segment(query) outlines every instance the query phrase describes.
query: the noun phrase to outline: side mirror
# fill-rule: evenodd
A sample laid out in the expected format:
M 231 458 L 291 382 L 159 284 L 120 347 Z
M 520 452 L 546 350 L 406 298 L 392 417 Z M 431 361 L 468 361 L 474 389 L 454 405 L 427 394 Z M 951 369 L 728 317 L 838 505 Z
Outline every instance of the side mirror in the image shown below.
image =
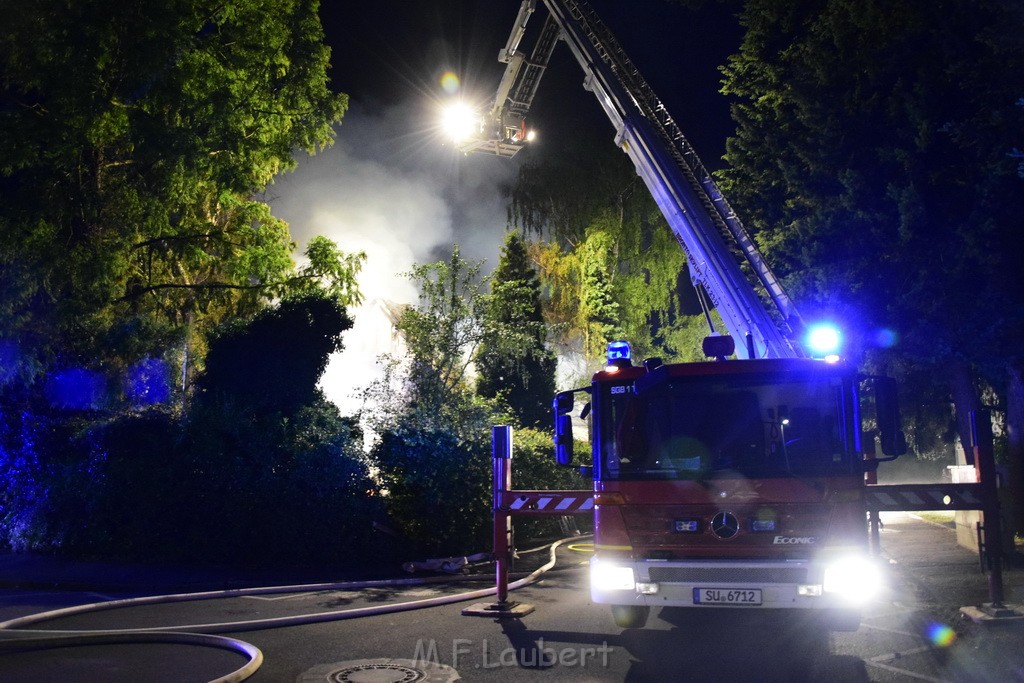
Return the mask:
M 557 464 L 565 466 L 571 465 L 573 457 L 573 441 L 572 419 L 570 415 L 566 414 L 556 415 L 555 422 L 555 432 L 554 437 L 555 453 L 555 457 Z
M 560 392 L 555 395 L 553 406 L 555 415 L 559 416 L 571 413 L 574 407 L 574 393 L 571 391 L 567 391 L 563 392 Z
M 906 453 L 907 447 L 905 435 L 901 428 L 901 420 L 895 379 L 888 377 L 876 377 L 875 382 L 875 392 L 876 414 L 880 435 L 881 448 L 885 456 L 898 456 Z
M 560 465 L 568 466 L 572 464 L 574 440 L 571 414 L 574 408 L 574 394 L 578 391 L 584 391 L 589 393 L 590 389 L 576 389 L 556 393 L 553 404 L 555 414 L 554 433 L 555 456 L 556 462 Z M 584 408 L 582 418 L 588 413 L 590 408 L 589 401 Z

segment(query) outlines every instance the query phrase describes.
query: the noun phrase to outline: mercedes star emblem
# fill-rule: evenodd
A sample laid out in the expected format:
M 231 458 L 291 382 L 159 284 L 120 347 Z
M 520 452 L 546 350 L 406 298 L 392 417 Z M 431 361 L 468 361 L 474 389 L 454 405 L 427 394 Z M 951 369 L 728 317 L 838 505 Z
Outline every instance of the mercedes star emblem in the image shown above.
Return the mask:
M 713 517 L 711 524 L 711 529 L 713 534 L 717 537 L 724 540 L 733 538 L 739 532 L 739 521 L 736 516 L 729 512 L 720 512 Z

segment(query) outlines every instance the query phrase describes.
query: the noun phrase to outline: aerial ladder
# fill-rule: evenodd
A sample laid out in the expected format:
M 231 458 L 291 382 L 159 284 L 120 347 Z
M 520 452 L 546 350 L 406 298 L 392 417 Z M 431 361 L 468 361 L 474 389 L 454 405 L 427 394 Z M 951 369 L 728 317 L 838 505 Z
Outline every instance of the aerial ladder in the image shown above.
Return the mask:
M 558 39 L 565 41 L 584 73 L 584 88 L 594 94 L 615 130 L 615 142 L 630 158 L 685 253 L 693 284 L 706 293 L 732 338 L 744 340 L 749 359 L 802 359 L 810 356 L 803 346 L 803 323 L 792 301 L 681 130 L 616 40 L 584 0 L 541 0 L 548 14 L 530 56 L 520 49 L 529 19 L 537 8 L 537 0 L 523 0 L 508 42 L 498 57 L 507 66 L 490 110 L 484 115 L 480 137 L 460 143 L 460 150 L 512 157 L 529 141 L 525 120 Z M 784 477 L 772 504 L 784 508 L 790 505 L 816 506 L 821 512 L 811 517 L 826 519 L 828 514 L 848 514 L 861 520 L 865 509 L 871 512 L 873 546 L 878 549 L 878 510 L 983 509 L 992 529 L 986 529 L 983 557 L 988 566 L 993 610 L 1002 609 L 998 502 L 992 474 L 981 472 L 978 484 L 872 485 L 861 492 L 853 482 L 874 484 L 854 469 L 852 476 L 836 475 L 830 481 L 858 491 L 855 502 L 817 500 L 811 491 L 795 492 L 792 476 Z M 498 604 L 483 611 L 506 607 L 508 557 L 511 514 L 545 514 L 572 510 L 600 512 L 597 497 L 589 498 L 586 491 L 511 491 L 508 460 L 511 456 L 509 427 L 495 427 L 495 555 L 498 560 Z M 626 363 L 595 375 L 592 387 L 560 393 L 556 398 L 555 456 L 562 465 L 571 463 L 572 432 L 569 416 L 574 391 L 596 394 L 595 416 L 601 410 L 604 420 L 615 419 L 604 404 L 626 394 L 637 397 L 659 382 L 660 362 L 639 370 Z M 876 419 L 885 457 L 864 466 L 864 474 L 873 475 L 875 463 L 893 459 L 905 451 L 893 381 L 886 377 L 857 376 L 875 383 Z M 661 490 L 645 481 L 621 481 L 605 475 L 601 441 L 613 438 L 597 429 L 592 471 L 596 480 L 606 478 L 600 495 L 625 495 L 625 499 L 604 505 L 606 536 L 626 530 L 607 523 L 631 495 L 639 509 Z M 628 626 L 644 608 L 616 604 L 619 600 L 602 596 L 598 601 L 612 603 L 617 623 Z M 805 360 L 764 361 L 760 367 L 811 372 Z M 979 439 L 979 459 L 991 471 L 991 438 Z M 694 600 L 717 602 L 712 589 L 694 588 Z M 848 538 L 838 531 L 834 540 L 856 544 L 859 532 L 851 525 Z M 631 387 L 615 379 L 614 369 L 638 378 Z M 652 562 L 633 558 L 644 582 Z M 679 506 L 694 504 L 684 495 L 659 502 Z M 843 424 L 860 421 L 857 409 L 850 408 Z M 746 559 L 722 559 L 724 563 L 742 568 Z M 691 562 L 684 557 L 675 561 L 684 571 Z M 682 378 L 688 371 L 680 365 L 672 372 Z M 787 414 L 778 413 L 783 427 L 790 424 Z M 805 540 L 779 535 L 783 543 Z M 719 357 L 733 353 L 710 353 L 706 343 L 705 353 Z M 635 583 L 641 593 L 649 584 Z M 765 550 L 758 557 L 775 556 Z M 688 603 L 685 594 L 677 603 Z
M 685 136 L 615 39 L 584 0 L 541 0 L 549 12 L 529 58 L 520 48 L 530 16 L 536 11 L 537 0 L 523 0 L 508 42 L 499 54 L 499 60 L 507 64 L 493 103 L 481 126 L 486 135 L 460 143 L 463 152 L 487 152 L 510 157 L 525 146 L 528 136 L 525 119 L 558 38 L 564 41 L 585 73 L 584 88 L 594 93 L 615 130 L 615 143 L 630 157 L 685 253 L 693 284 L 701 286 L 734 339 L 745 340 L 746 353 L 749 358 L 782 358 L 807 356 L 800 341 L 802 325 L 799 313 Z M 739 261 L 746 261 L 754 278 L 748 278 Z

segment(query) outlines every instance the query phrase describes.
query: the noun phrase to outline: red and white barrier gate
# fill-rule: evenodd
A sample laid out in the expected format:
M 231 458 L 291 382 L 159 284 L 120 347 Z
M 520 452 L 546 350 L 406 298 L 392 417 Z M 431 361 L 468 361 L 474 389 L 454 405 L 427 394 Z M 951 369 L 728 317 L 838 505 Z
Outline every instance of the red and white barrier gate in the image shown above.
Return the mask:
M 871 539 L 876 552 L 880 546 L 878 511 L 973 510 L 981 510 L 983 522 L 978 527 L 980 560 L 988 580 L 992 612 L 999 613 L 1003 610 L 1004 592 L 1002 577 L 1002 562 L 1003 558 L 1002 535 L 990 413 L 986 411 L 973 411 L 971 415 L 972 459 L 977 472 L 977 483 L 950 484 L 870 485 L 866 487 L 865 504 L 871 516 Z
M 559 516 L 593 513 L 593 492 L 588 490 L 515 490 L 511 489 L 512 428 L 508 426 L 494 426 L 492 431 L 493 496 L 492 507 L 494 525 L 493 552 L 496 565 L 496 602 L 488 605 L 477 605 L 463 610 L 462 614 L 484 616 L 520 616 L 530 612 L 533 608 L 508 601 L 508 577 L 512 553 L 512 516 Z

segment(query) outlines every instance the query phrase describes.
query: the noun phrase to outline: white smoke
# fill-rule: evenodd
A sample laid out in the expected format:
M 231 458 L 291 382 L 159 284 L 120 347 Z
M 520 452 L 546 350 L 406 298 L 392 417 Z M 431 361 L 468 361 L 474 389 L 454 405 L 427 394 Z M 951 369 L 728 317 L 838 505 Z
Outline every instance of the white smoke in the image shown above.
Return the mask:
M 458 155 L 434 133 L 430 112 L 419 108 L 395 107 L 385 109 L 355 102 L 337 130 L 337 144 L 315 156 L 300 159 L 298 170 L 281 178 L 267 191 L 275 215 L 287 221 L 300 252 L 311 237 L 321 235 L 332 239 L 347 253 L 366 251 L 367 259 L 358 281 L 366 303 L 349 311 L 355 326 L 343 335 L 344 351 L 333 356 L 320 384 L 325 393 L 348 416 L 360 409 L 359 391 L 381 375 L 378 356 L 399 351 L 386 311 L 390 305 L 417 303 L 418 292 L 406 275 L 414 265 L 429 263 L 447 257 L 456 243 L 466 260 L 485 261 L 484 274 L 494 269 L 506 226 L 506 209 L 501 187 L 515 176 L 516 162 L 494 157 Z

